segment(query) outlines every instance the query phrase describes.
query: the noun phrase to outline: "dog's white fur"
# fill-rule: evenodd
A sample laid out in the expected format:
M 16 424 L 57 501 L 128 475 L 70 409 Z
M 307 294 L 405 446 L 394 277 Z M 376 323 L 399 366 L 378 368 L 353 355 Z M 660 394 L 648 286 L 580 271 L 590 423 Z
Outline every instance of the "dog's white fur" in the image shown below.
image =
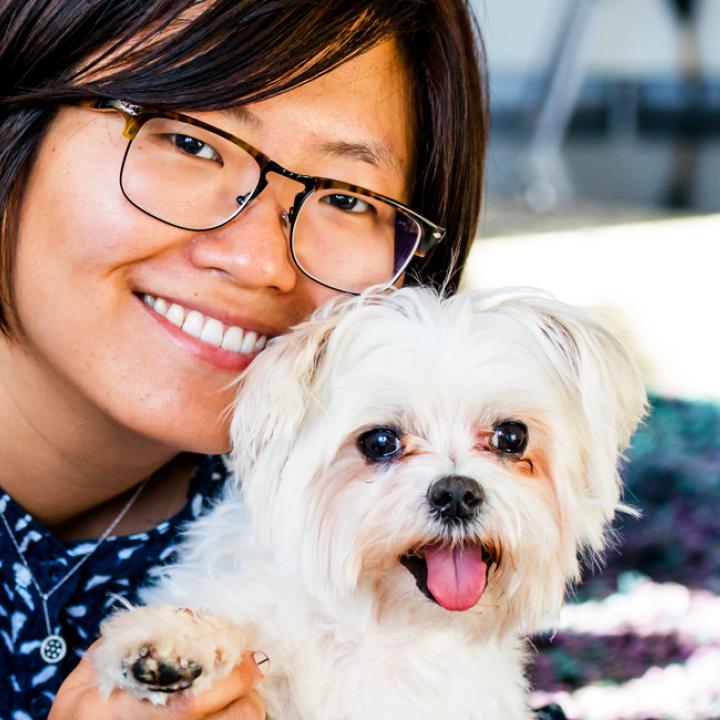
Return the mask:
M 243 482 L 230 488 L 216 510 L 190 527 L 180 563 L 165 571 L 159 584 L 144 593 L 144 601 L 166 605 L 118 614 L 103 627 L 104 641 L 93 656 L 103 690 L 119 686 L 158 703 L 167 696 L 145 689 L 124 673 L 143 645 L 153 645 L 163 657 L 194 659 L 205 668 L 190 692 L 198 692 L 226 672 L 249 647 L 268 653 L 271 668 L 259 687 L 272 720 L 526 720 L 523 636 L 554 621 L 568 584 L 579 580 L 579 556 L 597 554 L 606 542 L 608 524 L 620 505 L 618 461 L 646 407 L 641 377 L 620 342 L 583 312 L 537 292 L 519 290 L 467 293 L 441 300 L 429 290 L 404 289 L 335 302 L 260 354 L 242 380 L 232 425 L 234 472 Z M 501 557 L 478 604 L 464 612 L 449 612 L 425 597 L 398 557 L 437 541 L 454 545 L 471 541 L 492 545 Z M 481 484 L 486 498 L 479 518 L 468 525 L 448 526 L 427 509 L 429 484 L 444 475 L 466 475 Z M 528 464 L 478 444 L 478 438 L 504 420 L 520 420 L 529 427 Z M 371 463 L 357 450 L 357 437 L 368 428 L 389 426 L 401 430 L 404 450 L 393 463 Z M 174 607 L 193 608 L 198 616 L 175 612 Z

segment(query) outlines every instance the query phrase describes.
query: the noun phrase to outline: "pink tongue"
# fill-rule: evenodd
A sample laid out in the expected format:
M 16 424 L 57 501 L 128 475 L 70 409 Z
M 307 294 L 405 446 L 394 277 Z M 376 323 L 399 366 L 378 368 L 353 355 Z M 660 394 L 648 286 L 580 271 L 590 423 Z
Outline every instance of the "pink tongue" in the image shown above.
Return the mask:
M 428 571 L 427 586 L 432 595 L 444 609 L 458 611 L 467 610 L 476 604 L 485 590 L 487 578 L 487 566 L 482 557 L 481 548 L 471 546 L 452 549 L 439 546 L 425 547 L 425 557 Z

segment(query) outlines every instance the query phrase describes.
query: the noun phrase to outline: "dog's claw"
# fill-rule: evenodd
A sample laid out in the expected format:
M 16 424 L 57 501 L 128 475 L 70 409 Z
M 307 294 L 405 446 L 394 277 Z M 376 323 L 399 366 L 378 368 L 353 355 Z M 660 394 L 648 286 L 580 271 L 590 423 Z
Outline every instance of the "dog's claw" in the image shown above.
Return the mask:
M 194 680 L 202 674 L 202 667 L 194 661 L 182 658 L 176 660 L 158 659 L 155 655 L 154 649 L 146 646 L 141 649 L 138 657 L 130 666 L 130 671 L 137 682 L 147 685 L 150 689 L 163 692 L 175 692 L 186 689 L 191 686 Z

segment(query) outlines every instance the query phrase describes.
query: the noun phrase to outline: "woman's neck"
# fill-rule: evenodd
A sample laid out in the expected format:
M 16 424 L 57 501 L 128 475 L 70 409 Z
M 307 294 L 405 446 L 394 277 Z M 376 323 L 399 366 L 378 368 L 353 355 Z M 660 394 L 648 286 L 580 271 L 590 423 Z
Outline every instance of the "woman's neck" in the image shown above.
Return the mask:
M 181 509 L 186 502 L 189 485 L 196 466 L 196 457 L 189 454 L 178 455 L 148 478 L 147 482 L 127 512 L 113 530 L 113 535 L 124 535 L 149 530 Z M 136 491 L 135 487 L 60 524 L 44 523 L 60 540 L 69 541 L 98 538 L 115 519 Z
M 122 427 L 74 389 L 56 379 L 44 368 L 38 368 L 23 350 L 3 340 L 0 344 L 0 457 L 2 461 L 0 485 L 39 521 L 50 528 L 64 528 L 83 517 L 85 527 L 92 527 L 94 517 L 102 518 L 119 503 L 122 508 L 123 497 L 141 481 L 156 474 L 173 476 L 178 469 L 168 464 L 179 452 Z M 158 472 L 167 465 L 169 471 Z

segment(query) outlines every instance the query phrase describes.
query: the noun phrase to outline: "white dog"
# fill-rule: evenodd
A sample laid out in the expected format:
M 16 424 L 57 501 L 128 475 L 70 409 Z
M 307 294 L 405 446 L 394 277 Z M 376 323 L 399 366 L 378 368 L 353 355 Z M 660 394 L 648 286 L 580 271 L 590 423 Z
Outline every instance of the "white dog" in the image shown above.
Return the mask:
M 181 558 L 143 598 L 150 606 L 116 614 L 103 626 L 104 641 L 92 655 L 103 690 L 121 687 L 154 702 L 164 702 L 170 691 L 199 692 L 227 673 L 247 648 L 264 651 L 272 661 L 259 689 L 273 720 L 525 720 L 532 717 L 526 703 L 524 636 L 551 621 L 559 611 L 567 584 L 579 580 L 579 556 L 598 554 L 605 542 L 608 524 L 619 507 L 618 459 L 645 410 L 645 394 L 637 370 L 620 343 L 581 311 L 538 293 L 511 290 L 460 295 L 442 300 L 429 290 L 403 289 L 338 301 L 266 349 L 243 377 L 232 425 L 234 474 L 241 479 L 212 513 L 191 527 Z

